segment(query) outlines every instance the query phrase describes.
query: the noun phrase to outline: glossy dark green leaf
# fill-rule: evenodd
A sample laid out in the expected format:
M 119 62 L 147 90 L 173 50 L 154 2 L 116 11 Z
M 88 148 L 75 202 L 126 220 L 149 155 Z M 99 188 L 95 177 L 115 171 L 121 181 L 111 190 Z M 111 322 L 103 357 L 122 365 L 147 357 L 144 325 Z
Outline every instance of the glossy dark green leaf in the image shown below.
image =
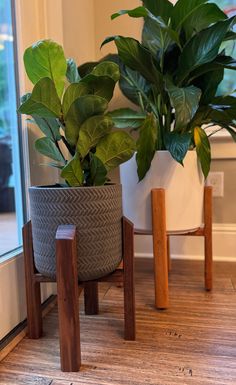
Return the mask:
M 102 161 L 97 157 L 93 154 L 90 154 L 90 174 L 88 180 L 89 185 L 93 186 L 97 186 L 104 185 L 107 179 L 107 170 Z
M 212 61 L 202 65 L 197 68 L 189 74 L 188 83 L 192 82 L 195 79 L 209 72 L 216 71 L 220 70 L 225 68 L 235 70 L 236 68 L 236 60 L 233 58 L 229 56 L 221 55 L 217 55 L 217 57 Z
M 223 39 L 228 30 L 231 28 L 236 18 L 232 18 L 225 21 L 220 21 L 205 29 L 200 32 L 193 37 L 185 46 L 180 56 L 179 61 L 179 69 L 177 73 L 177 78 L 179 83 L 183 82 L 183 81 L 188 75 L 192 71 L 199 66 L 214 60 L 218 54 L 219 49 Z
M 62 163 L 64 164 L 64 159 L 61 153 L 56 145 L 53 141 L 53 140 L 48 137 L 42 137 L 44 138 L 40 138 L 35 141 L 35 147 L 37 151 L 38 151 L 45 156 Z
M 136 40 L 132 38 L 117 36 L 113 36 L 105 40 L 102 45 L 106 44 L 107 42 L 114 41 L 117 47 L 119 56 L 124 64 L 136 71 L 140 72 L 141 75 L 149 81 L 155 84 L 157 88 L 161 93 L 163 85 L 163 79 L 157 64 L 154 59 L 149 50 L 148 50 Z
M 65 77 L 67 69 L 67 65 L 63 50 L 61 46 L 51 40 L 40 40 L 27 49 L 24 54 L 24 63 L 27 74 L 32 83 L 35 84 L 41 79 L 46 77 L 51 79 L 55 84 L 56 90 L 60 98 L 64 89 Z
M 84 177 L 83 172 L 78 154 L 75 154 L 75 155 L 66 165 L 62 170 L 61 173 L 61 177 L 66 180 L 67 184 L 72 187 L 78 187 L 83 185 Z
M 79 132 L 79 137 L 77 145 L 77 150 L 81 155 L 83 159 L 92 148 L 96 146 L 99 141 L 106 135 L 109 133 L 114 125 L 113 121 L 111 117 L 102 115 L 103 116 L 93 116 L 86 120 L 81 126 Z
M 133 155 L 136 148 L 134 140 L 129 134 L 123 131 L 113 131 L 100 140 L 97 146 L 95 155 L 100 159 L 105 166 L 108 171 L 109 171 L 117 167 L 122 163 L 130 159 Z
M 139 180 L 140 182 L 144 178 L 151 165 L 152 160 L 154 156 L 156 148 L 157 136 L 157 122 L 153 114 L 149 114 L 146 118 L 140 130 L 139 134 L 139 138 L 137 142 L 137 152 L 136 157 L 137 165 L 137 169 Z
M 164 139 L 166 150 L 168 150 L 173 158 L 178 162 L 182 164 L 188 150 L 189 150 L 192 137 L 190 133 L 186 133 L 180 134 L 174 131 L 165 134 Z
M 121 10 L 111 15 L 111 18 L 112 20 L 122 15 L 124 15 L 126 14 L 130 16 L 131 17 L 137 18 L 144 17 L 148 16 L 148 12 L 146 8 L 141 6 L 131 10 Z
M 145 47 L 149 48 L 149 49 L 155 57 L 159 50 L 161 58 L 171 44 L 175 44 L 180 45 L 178 34 L 169 27 L 163 25 L 156 20 L 150 18 L 146 18 L 142 32 L 142 42 Z
M 236 120 L 236 97 L 232 96 L 220 96 L 211 100 L 211 102 L 209 105 L 207 113 L 208 118 L 212 120 L 213 122 L 218 123 L 222 123 L 229 124 L 235 120 Z
M 181 88 L 177 87 L 172 84 L 167 84 L 167 88 L 172 106 L 175 110 L 175 130 L 183 130 L 188 124 L 193 117 L 196 112 L 198 108 L 199 102 L 201 95 L 201 91 L 199 88 L 192 86 Z
M 142 125 L 144 120 L 146 116 L 146 114 L 133 110 L 129 108 L 122 108 L 109 112 L 108 114 L 111 118 L 116 128 L 138 128 Z
M 196 146 L 196 152 L 197 150 L 198 159 L 200 160 L 201 168 L 206 179 L 210 170 L 211 158 L 211 152 L 209 140 L 207 136 L 205 131 L 200 127 L 195 127 L 194 130 L 194 142 Z
M 168 22 L 173 8 L 173 4 L 170 1 L 166 0 L 160 0 L 156 1 L 150 0 L 143 0 L 143 4 L 152 14 L 156 16 L 160 16 L 166 23 Z
M 59 118 L 61 115 L 61 103 L 59 98 L 57 94 L 55 86 L 52 80 L 48 78 L 43 78 L 37 82 L 31 94 L 24 103 L 23 102 L 18 110 L 21 114 L 36 115 L 40 117 L 48 118 L 57 117 Z
M 87 75 L 90 74 L 94 67 L 100 63 L 97 61 L 90 61 L 92 62 L 87 62 L 82 64 L 77 68 L 80 76 L 82 78 Z
M 81 79 L 78 71 L 77 66 L 74 60 L 75 59 L 70 58 L 68 59 L 67 60 L 67 70 L 66 74 L 67 80 L 71 83 L 78 83 L 80 80 Z
M 70 145 L 75 146 L 78 140 L 80 127 L 89 117 L 96 115 L 102 114 L 107 110 L 108 104 L 105 99 L 98 96 L 92 95 L 86 95 L 88 96 L 83 96 L 79 98 L 74 101 L 69 109 L 65 119 L 65 124 L 66 126 L 65 131 L 65 135 Z
M 186 40 L 188 40 L 195 34 L 199 32 L 203 29 L 206 28 L 212 24 L 225 19 L 227 18 L 226 14 L 215 4 L 211 3 L 209 4 L 203 4 L 199 7 L 192 13 L 187 18 L 183 24 L 183 28 L 185 32 L 185 36 Z
M 202 4 L 207 2 L 209 0 L 178 0 L 174 6 L 171 15 L 171 23 L 173 28 L 177 30 L 180 29 L 181 26 L 187 18 L 197 10 Z
M 219 85 L 223 79 L 224 77 L 224 68 L 220 68 L 217 70 L 213 70 L 215 71 L 208 72 L 197 78 L 194 83 L 195 85 L 196 86 L 202 90 L 202 95 L 200 100 L 200 104 L 206 104 L 210 103 L 215 96 Z
M 55 118 L 41 118 L 35 115 L 35 117 L 33 114 L 32 119 L 33 117 L 33 122 L 39 127 L 44 134 L 46 136 L 50 138 L 54 141 L 59 141 L 61 138 L 60 130 L 60 126 L 58 120 Z
M 119 83 L 120 88 L 123 94 L 133 103 L 139 106 L 144 106 L 144 108 L 147 104 L 147 100 L 146 98 L 151 88 L 150 84 L 139 72 L 135 71 L 132 70 L 127 67 L 121 69 L 121 77 Z

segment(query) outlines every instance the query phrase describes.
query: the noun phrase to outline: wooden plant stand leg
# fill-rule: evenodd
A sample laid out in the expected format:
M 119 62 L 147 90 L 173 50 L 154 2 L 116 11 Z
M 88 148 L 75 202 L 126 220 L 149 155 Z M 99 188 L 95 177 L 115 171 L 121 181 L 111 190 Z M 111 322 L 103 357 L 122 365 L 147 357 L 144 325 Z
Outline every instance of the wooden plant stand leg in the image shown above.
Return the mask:
M 25 273 L 26 299 L 27 303 L 27 315 L 28 333 L 28 337 L 32 339 L 37 339 L 41 337 L 42 333 L 42 322 L 41 301 L 40 286 L 40 282 L 35 281 L 35 277 L 36 271 L 34 263 L 33 249 L 32 238 L 32 233 L 31 220 L 23 226 L 22 232 L 23 236 L 24 259 Z
M 123 253 L 124 275 L 123 279 L 124 285 L 124 336 L 125 340 L 135 340 L 136 334 L 135 311 L 135 300 L 134 277 L 134 231 L 133 224 L 127 219 L 123 217 Z
M 88 315 L 95 315 L 99 313 L 99 308 L 98 289 L 98 282 L 94 281 L 89 281 L 84 283 L 84 298 L 85 314 Z
M 167 243 L 166 221 L 165 198 L 165 190 L 160 188 L 151 190 L 152 204 L 152 218 L 153 240 L 154 264 L 155 293 L 155 306 L 160 309 L 164 309 L 168 308 L 169 302 L 168 277 L 168 266 Z
M 60 346 L 61 366 L 61 370 L 65 372 L 74 372 L 79 371 L 81 363 L 80 333 L 79 312 L 79 295 L 78 284 L 77 261 L 76 232 L 76 227 L 73 225 L 62 225 L 58 227 L 56 235 L 56 255 L 57 277 L 58 307 L 59 329 Z
M 168 263 L 168 272 L 172 271 L 171 270 L 171 261 L 170 246 L 170 236 L 167 236 L 167 247 Z
M 212 240 L 212 187 L 210 186 L 206 186 L 204 192 L 204 238 L 205 260 L 205 289 L 207 290 L 211 290 L 212 288 L 213 272 L 213 267 Z

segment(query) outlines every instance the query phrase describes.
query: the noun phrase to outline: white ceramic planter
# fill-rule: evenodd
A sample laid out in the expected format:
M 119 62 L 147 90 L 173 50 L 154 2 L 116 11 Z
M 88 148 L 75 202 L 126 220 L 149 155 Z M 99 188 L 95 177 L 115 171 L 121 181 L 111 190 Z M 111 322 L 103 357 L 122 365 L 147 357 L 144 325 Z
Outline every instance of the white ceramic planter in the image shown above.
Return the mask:
M 193 231 L 202 225 L 203 208 L 204 178 L 197 159 L 196 151 L 189 151 L 184 160 L 184 167 L 182 166 L 173 159 L 168 151 L 157 151 L 152 161 L 151 167 L 143 180 L 138 182 L 137 168 L 135 154 L 131 159 L 120 166 L 120 173 L 123 195 L 123 209 L 124 215 L 134 223 L 135 229 L 142 230 L 152 230 L 151 199 L 151 190 L 154 188 L 164 188 L 166 192 L 166 215 L 167 231 L 172 232 L 186 232 Z

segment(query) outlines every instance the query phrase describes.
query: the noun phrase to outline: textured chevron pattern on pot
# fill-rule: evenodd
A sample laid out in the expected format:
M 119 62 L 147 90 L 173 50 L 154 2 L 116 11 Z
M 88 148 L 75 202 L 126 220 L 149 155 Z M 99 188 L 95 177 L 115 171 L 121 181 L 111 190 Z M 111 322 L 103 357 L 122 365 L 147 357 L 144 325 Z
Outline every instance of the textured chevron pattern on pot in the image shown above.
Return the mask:
M 33 234 L 33 241 L 36 269 L 46 276 L 55 277 L 56 272 L 55 253 L 55 236 L 57 228 L 59 224 L 75 224 L 77 228 L 78 254 L 78 264 L 79 280 L 83 281 L 91 279 L 95 279 L 111 272 L 117 267 L 121 260 L 122 256 L 122 236 L 121 231 L 122 203 L 121 185 L 108 185 L 99 187 L 69 188 L 45 187 L 33 187 L 29 189 L 30 195 L 30 203 Z

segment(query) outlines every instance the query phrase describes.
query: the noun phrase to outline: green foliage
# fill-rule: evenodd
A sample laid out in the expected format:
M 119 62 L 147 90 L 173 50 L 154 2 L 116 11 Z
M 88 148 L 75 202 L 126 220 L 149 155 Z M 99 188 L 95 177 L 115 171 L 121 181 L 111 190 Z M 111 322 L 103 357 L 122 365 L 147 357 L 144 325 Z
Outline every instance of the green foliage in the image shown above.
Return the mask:
M 107 180 L 107 172 L 118 166 L 132 156 L 135 150 L 135 142 L 129 134 L 123 131 L 112 131 L 114 124 L 112 117 L 107 111 L 109 102 L 113 95 L 114 88 L 120 76 L 119 66 L 111 61 L 105 61 L 90 66 L 84 75 L 80 74 L 73 59 L 66 60 L 61 46 L 50 40 L 42 40 L 26 50 L 24 56 L 24 61 L 27 74 L 34 86 L 31 94 L 27 94 L 22 97 L 19 112 L 23 114 L 31 115 L 30 122 L 37 124 L 44 136 L 36 140 L 35 147 L 40 153 L 54 160 L 48 164 L 61 170 L 61 176 L 69 186 L 96 186 L 105 184 Z
M 156 150 L 168 150 L 176 161 L 182 164 L 186 153 L 190 149 L 195 148 L 205 177 L 209 173 L 211 159 L 210 150 L 210 144 L 208 138 L 213 133 L 207 133 L 207 127 L 215 124 L 227 130 L 235 141 L 236 137 L 236 121 L 235 96 L 231 95 L 218 96 L 219 86 L 223 78 L 225 69 L 236 70 L 236 60 L 228 55 L 224 47 L 225 41 L 235 42 L 236 35 L 233 31 L 236 17 L 229 18 L 219 7 L 208 0 L 178 0 L 174 5 L 168 0 L 143 0 L 143 6 L 130 10 L 121 10 L 112 15 L 112 19 L 125 15 L 136 18 L 142 17 L 144 21 L 141 42 L 129 37 L 124 37 L 119 35 L 106 38 L 102 45 L 114 41 L 119 55 L 111 55 L 111 60 L 119 64 L 121 76 L 119 82 L 120 87 L 125 96 L 140 108 L 140 113 L 126 108 L 113 111 L 109 114 L 113 119 L 115 126 L 121 128 L 128 127 L 138 130 L 139 136 L 137 143 L 137 157 L 138 173 L 140 180 L 144 177 L 150 166 L 153 157 Z

